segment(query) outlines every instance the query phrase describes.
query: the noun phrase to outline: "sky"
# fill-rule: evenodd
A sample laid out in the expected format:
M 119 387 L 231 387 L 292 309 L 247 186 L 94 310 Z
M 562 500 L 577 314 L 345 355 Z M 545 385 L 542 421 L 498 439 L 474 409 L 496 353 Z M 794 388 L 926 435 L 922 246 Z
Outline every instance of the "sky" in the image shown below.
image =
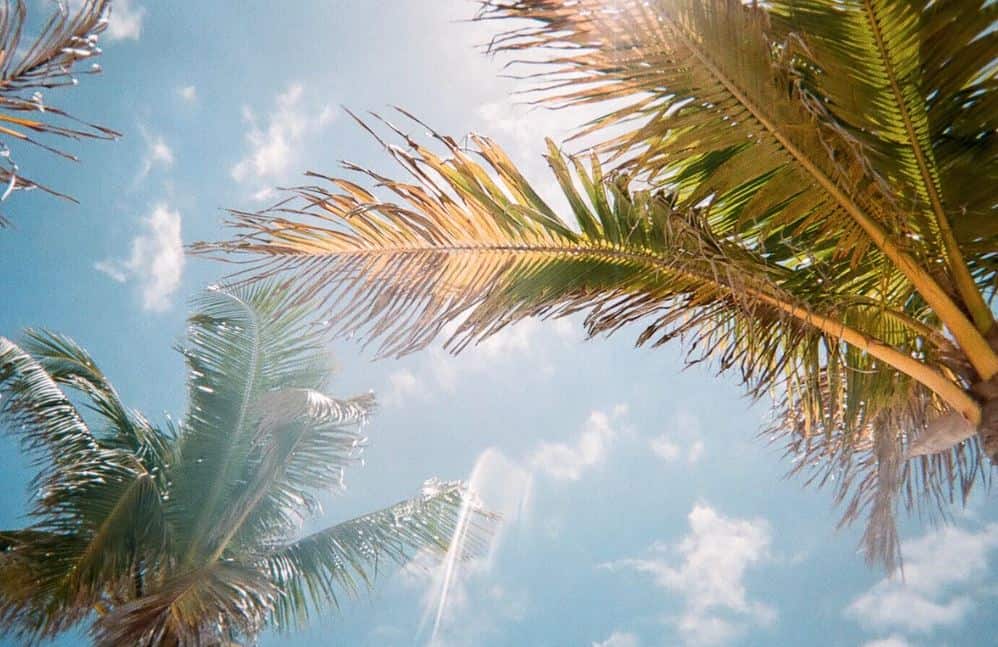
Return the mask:
M 768 407 L 745 398 L 734 380 L 701 366 L 683 369 L 681 347 L 634 348 L 635 331 L 625 330 L 608 339 L 584 340 L 578 320 L 543 321 L 527 320 L 454 358 L 435 346 L 401 360 L 378 360 L 349 340 L 332 345 L 341 370 L 332 384 L 339 397 L 374 389 L 381 407 L 368 428 L 367 462 L 347 474 L 347 493 L 327 502 L 316 528 L 416 495 L 426 478 L 470 479 L 487 505 L 505 518 L 486 555 L 460 566 L 444 586 L 445 564 L 420 556 L 412 565 L 382 570 L 374 589 L 291 634 L 264 633 L 260 645 L 588 645 L 603 647 L 791 645 L 888 647 L 991 644 L 998 623 L 998 519 L 993 494 L 978 493 L 943 526 L 907 519 L 902 525 L 905 578 L 888 579 L 857 552 L 861 527 L 839 529 L 831 495 L 783 477 L 791 465 L 758 435 Z M 562 140 L 583 115 L 526 109 L 499 61 L 480 52 L 497 26 L 469 22 L 477 7 L 471 0 L 382 0 L 164 2 L 118 0 L 103 42 L 102 73 L 45 100 L 124 133 L 118 142 L 87 142 L 69 147 L 83 160 L 78 164 L 18 151 L 20 165 L 81 200 L 78 206 L 35 193 L 16 193 L 1 205 L 14 227 L 0 231 L 0 335 L 15 337 L 27 325 L 65 332 L 89 349 L 129 404 L 158 420 L 184 410 L 184 367 L 173 347 L 182 338 L 187 304 L 198 291 L 233 268 L 183 255 L 184 243 L 225 238 L 224 208 L 258 209 L 276 197 L 272 187 L 299 183 L 305 170 L 332 173 L 344 158 L 383 171 L 392 168 L 378 146 L 343 110 L 386 112 L 398 104 L 447 134 L 483 133 L 502 143 L 547 196 L 555 185 L 541 157 L 545 135 Z M 0 528 L 23 525 L 31 473 L 14 440 L 0 436 Z M 84 631 L 52 644 L 86 644 Z M 30 0 L 31 11 L 48 10 L 49 0 Z

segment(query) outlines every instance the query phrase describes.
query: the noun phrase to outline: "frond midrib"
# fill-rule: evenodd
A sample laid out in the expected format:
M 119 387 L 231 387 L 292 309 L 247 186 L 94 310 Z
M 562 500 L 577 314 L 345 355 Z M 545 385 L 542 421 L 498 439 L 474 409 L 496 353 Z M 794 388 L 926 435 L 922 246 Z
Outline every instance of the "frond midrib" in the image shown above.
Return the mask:
M 971 421 L 980 420 L 980 407 L 962 388 L 937 370 L 865 332 L 852 328 L 841 321 L 812 311 L 807 305 L 796 303 L 786 295 L 767 290 L 764 282 L 758 280 L 756 285 L 739 286 L 739 294 L 790 315 L 798 321 L 868 352 L 913 378 L 937 394 Z M 708 271 L 699 273 L 662 258 L 651 248 L 643 247 L 627 250 L 613 243 L 602 244 L 592 240 L 588 246 L 575 241 L 568 245 L 532 244 L 528 241 L 501 244 L 495 243 L 475 244 L 463 241 L 449 245 L 425 245 L 361 248 L 350 250 L 333 250 L 324 253 L 301 252 L 302 256 L 313 258 L 325 256 L 331 258 L 377 256 L 392 256 L 417 253 L 446 255 L 455 253 L 546 254 L 561 256 L 586 256 L 635 262 L 651 266 L 657 271 L 679 273 L 730 292 L 735 289 L 719 282 Z M 690 261 L 698 260 L 691 256 Z
M 229 462 L 236 439 L 241 437 L 250 405 L 251 396 L 255 388 L 261 352 L 261 337 L 259 313 L 249 304 L 238 296 L 229 292 L 218 292 L 241 306 L 248 315 L 252 325 L 252 347 L 250 353 L 250 368 L 244 388 L 238 416 L 227 443 L 221 466 L 217 471 L 207 498 L 190 539 L 190 546 L 183 562 L 189 566 L 195 557 L 197 550 L 201 545 L 201 536 L 219 499 L 230 466 Z
M 914 157 L 938 227 L 941 245 L 944 251 L 958 291 L 980 332 L 987 333 L 994 323 L 994 317 L 969 271 L 951 227 L 941 201 L 937 184 L 937 175 L 933 173 L 912 119 L 910 111 L 900 86 L 898 77 L 890 50 L 886 43 L 879 17 L 871 0 L 864 0 L 863 5 L 885 72 Z

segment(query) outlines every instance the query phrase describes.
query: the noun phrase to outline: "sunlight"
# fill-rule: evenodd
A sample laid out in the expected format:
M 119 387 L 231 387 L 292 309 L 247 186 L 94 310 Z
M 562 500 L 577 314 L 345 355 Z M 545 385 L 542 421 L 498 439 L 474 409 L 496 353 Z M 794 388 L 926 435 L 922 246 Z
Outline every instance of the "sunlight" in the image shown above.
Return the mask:
M 479 454 L 469 475 L 467 484 L 473 495 L 465 499 L 446 556 L 433 578 L 433 588 L 439 592 L 428 599 L 419 628 L 420 635 L 432 616 L 433 620 L 428 645 L 437 644 L 447 611 L 452 590 L 461 577 L 472 572 L 489 574 L 505 533 L 508 529 L 526 521 L 528 517 L 532 487 L 532 475 L 507 457 L 495 447 L 490 447 Z M 473 510 L 480 506 L 501 516 L 497 529 L 488 539 L 488 545 L 484 555 L 462 562 L 459 557 L 464 552 Z

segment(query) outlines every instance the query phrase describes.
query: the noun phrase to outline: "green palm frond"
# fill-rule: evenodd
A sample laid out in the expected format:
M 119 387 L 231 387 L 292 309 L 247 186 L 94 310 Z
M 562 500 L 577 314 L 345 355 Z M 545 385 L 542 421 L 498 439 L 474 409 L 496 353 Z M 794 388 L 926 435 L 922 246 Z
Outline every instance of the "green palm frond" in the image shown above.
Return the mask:
M 183 351 L 188 362 L 190 407 L 179 429 L 154 427 L 138 412 L 128 409 L 88 353 L 67 337 L 43 331 L 28 331 L 22 348 L 0 337 L 0 422 L 22 440 L 38 466 L 29 528 L 0 532 L 0 630 L 34 643 L 89 620 L 96 643 L 109 646 L 230 644 L 253 639 L 267 621 L 306 615 L 299 593 L 315 585 L 311 605 L 335 602 L 334 586 L 355 595 L 360 581 L 369 584 L 384 558 L 400 563 L 416 551 L 446 551 L 456 537 L 466 553 L 477 549 L 492 519 L 455 483 L 426 490 L 421 497 L 300 539 L 303 521 L 319 512 L 318 495 L 342 489 L 344 469 L 358 458 L 366 442 L 360 431 L 376 405 L 371 393 L 340 401 L 321 392 L 329 372 L 319 329 L 307 325 L 307 309 L 290 303 L 274 286 L 263 284 L 250 287 L 208 290 L 198 301 Z M 89 405 L 98 433 L 93 433 L 75 403 Z M 72 401 L 62 389 L 75 391 Z
M 327 367 L 327 361 L 314 333 L 307 330 L 301 306 L 283 309 L 277 293 L 266 285 L 239 292 L 209 290 L 196 302 L 197 312 L 189 321 L 188 345 L 183 351 L 188 361 L 190 376 L 188 387 L 190 406 L 181 432 L 180 450 L 186 459 L 171 469 L 169 479 L 181 486 L 172 504 L 186 507 L 196 501 L 199 513 L 193 527 L 185 515 L 174 526 L 182 542 L 189 542 L 187 559 L 191 560 L 201 551 L 212 552 L 203 542 L 207 531 L 245 484 L 247 462 L 253 453 L 258 400 L 271 390 L 299 387 L 314 388 L 322 383 Z
M 948 224 L 962 207 L 957 199 L 942 207 L 931 202 L 946 192 L 939 187 L 941 162 L 932 158 L 932 147 L 939 138 L 930 133 L 926 104 L 934 90 L 898 76 L 919 53 L 920 32 L 909 29 L 910 19 L 878 2 L 743 3 L 738 0 L 681 0 L 627 1 L 608 6 L 598 0 L 586 0 L 568 5 L 554 0 L 494 0 L 485 4 L 483 19 L 527 19 L 529 23 L 495 38 L 493 51 L 529 52 L 531 65 L 546 62 L 541 100 L 564 106 L 615 101 L 612 111 L 583 128 L 583 134 L 617 127 L 598 148 L 618 161 L 621 168 L 638 171 L 655 186 L 667 186 L 704 199 L 756 180 L 763 184 L 732 225 L 735 235 L 792 240 L 801 248 L 848 257 L 851 265 L 864 264 L 891 289 L 874 295 L 893 301 L 922 300 L 947 326 L 984 382 L 998 374 L 998 355 L 984 336 L 995 322 L 980 293 L 993 288 L 994 264 L 974 261 L 969 269 Z M 876 133 L 896 157 L 893 166 L 873 163 L 869 143 L 837 116 L 835 98 L 816 91 L 815 77 L 836 82 L 858 113 L 868 100 L 877 104 L 872 119 L 891 120 L 889 132 Z M 812 35 L 811 28 L 857 59 L 875 58 L 855 68 L 841 59 L 829 74 L 820 75 L 821 65 L 837 62 L 798 54 Z M 806 16 L 797 32 L 773 28 L 770 21 L 782 6 Z M 876 95 L 848 83 L 863 70 L 892 56 L 896 60 L 888 72 L 884 64 L 863 77 Z M 925 214 L 910 214 L 911 199 L 920 191 L 925 197 Z M 872 32 L 890 14 L 896 28 L 886 33 Z M 851 46 L 860 41 L 870 46 L 861 53 Z
M 987 332 L 994 320 L 971 274 L 977 263 L 968 264 L 960 247 L 973 239 L 958 240 L 954 233 L 954 223 L 964 217 L 977 217 L 993 211 L 993 200 L 977 190 L 955 193 L 963 178 L 952 174 L 952 165 L 969 156 L 992 169 L 975 168 L 975 177 L 994 175 L 995 162 L 979 156 L 983 150 L 993 149 L 994 128 L 956 134 L 973 142 L 969 146 L 939 147 L 942 131 L 952 128 L 951 121 L 936 121 L 936 135 L 929 117 L 932 108 L 966 100 L 968 109 L 987 101 L 988 86 L 985 81 L 996 50 L 993 26 L 997 10 L 991 3 L 942 3 L 928 11 L 929 2 L 849 1 L 806 0 L 802 2 L 769 2 L 768 10 L 778 28 L 802 40 L 797 66 L 809 71 L 801 81 L 812 101 L 825 107 L 827 120 L 833 120 L 860 145 L 874 172 L 887 182 L 903 222 L 899 223 L 905 235 L 926 242 L 934 256 L 945 257 L 956 287 L 981 330 Z M 933 51 L 927 51 L 922 39 L 928 31 L 936 41 Z M 958 28 L 951 13 L 957 4 L 965 17 Z M 955 86 L 949 75 L 964 76 L 964 82 Z M 934 53 L 937 60 L 931 68 L 924 64 Z M 959 52 L 961 60 L 947 60 L 949 55 Z M 956 37 L 943 45 L 938 38 Z
M 209 541 L 218 555 L 277 540 L 300 527 L 304 515 L 319 513 L 321 508 L 311 492 L 335 491 L 342 487 L 345 469 L 359 458 L 365 440 L 359 431 L 375 408 L 373 395 L 365 395 L 346 401 L 336 400 L 316 391 L 304 389 L 288 389 L 266 393 L 257 405 L 262 414 L 256 427 L 255 449 L 248 462 L 243 490 L 214 525 L 209 535 Z
M 230 243 L 196 245 L 198 253 L 246 255 L 247 266 L 234 280 L 281 280 L 292 302 L 317 304 L 332 332 L 377 342 L 379 354 L 400 355 L 425 346 L 450 322 L 458 325 L 445 345 L 455 352 L 527 316 L 556 317 L 584 311 L 588 335 L 611 333 L 631 324 L 643 326 L 637 343 L 660 344 L 680 336 L 686 343 L 691 363 L 713 358 L 721 370 L 735 369 L 754 395 L 783 392 L 781 424 L 794 453 L 829 470 L 870 470 L 873 447 L 903 463 L 909 447 L 934 419 L 953 409 L 969 418 L 981 411 L 967 390 L 974 378 L 962 355 L 941 332 L 936 319 L 904 291 L 887 288 L 872 267 L 845 263 L 831 250 L 809 254 L 790 243 L 737 236 L 728 225 L 765 187 L 765 181 L 752 181 L 711 197 L 711 201 L 632 186 L 625 175 L 604 176 L 598 161 L 569 163 L 551 144 L 548 159 L 572 212 L 572 223 L 558 218 L 499 148 L 485 138 L 473 138 L 475 151 L 462 150 L 451 138 L 437 136 L 449 155 L 445 159 L 406 137 L 409 150 L 389 145 L 388 151 L 413 179 L 413 183 L 364 172 L 398 201 L 383 200 L 353 181 L 329 177 L 329 186 L 300 186 L 284 203 L 262 213 L 233 213 L 242 234 Z M 975 438 L 939 456 L 921 459 L 892 483 L 910 489 L 910 506 L 958 483 L 965 489 L 983 472 L 960 467 L 983 460 Z M 885 479 L 850 481 L 840 498 L 860 501 L 846 508 L 846 518 L 881 509 L 870 495 Z M 871 550 L 890 560 L 897 547 L 890 530 L 870 534 Z M 871 527 L 893 527 L 877 511 Z
M 0 337 L 0 388 L 3 388 L 4 398 L 0 402 L 0 422 L 17 435 L 24 448 L 38 462 L 50 461 L 61 468 L 89 461 L 99 450 L 98 443 L 72 403 L 61 390 L 56 382 L 35 359 L 8 339 Z
M 102 52 L 97 45 L 99 35 L 106 27 L 111 0 L 84 0 L 72 14 L 65 5 L 59 5 L 34 39 L 26 42 L 24 36 L 28 16 L 25 0 L 3 0 L 0 4 L 0 150 L 6 159 L 0 169 L 0 182 L 4 187 L 0 201 L 13 190 L 37 188 L 64 198 L 71 198 L 22 175 L 12 159 L 9 145 L 17 142 L 42 148 L 64 158 L 76 161 L 76 157 L 48 144 L 40 135 L 76 140 L 87 138 L 116 139 L 120 134 L 105 127 L 83 122 L 47 102 L 43 93 L 51 89 L 77 84 L 77 74 L 92 74 L 100 71 L 100 66 L 92 61 Z M 87 65 L 87 69 L 81 70 L 80 63 Z M 0 217 L 0 227 L 7 221 Z
M 585 126 L 581 135 L 615 126 L 625 128 L 598 147 L 621 161 L 623 168 L 636 169 L 658 185 L 668 183 L 689 192 L 698 200 L 768 175 L 767 181 L 737 222 L 746 227 L 765 217 L 772 232 L 816 230 L 817 242 L 834 242 L 838 250 L 859 259 L 869 251 L 872 243 L 847 212 L 862 212 L 875 198 L 870 184 L 843 191 L 839 184 L 863 175 L 854 156 L 846 156 L 836 164 L 827 158 L 826 149 L 848 151 L 846 144 L 828 139 L 835 133 L 824 133 L 812 113 L 785 88 L 774 65 L 773 45 L 767 36 L 767 14 L 760 9 L 735 0 L 679 0 L 619 3 L 609 8 L 594 0 L 572 7 L 546 0 L 486 3 L 484 19 L 529 19 L 528 26 L 504 34 L 494 40 L 493 51 L 543 51 L 552 67 L 544 73 L 543 99 L 559 106 L 618 101 L 627 104 Z
M 68 386 L 80 392 L 87 397 L 86 405 L 100 417 L 105 426 L 98 435 L 98 442 L 104 447 L 126 449 L 137 456 L 148 469 L 163 470 L 173 457 L 170 435 L 152 426 L 140 412 L 126 408 L 117 392 L 86 351 L 70 338 L 50 331 L 29 329 L 25 333 L 21 346 L 32 356 L 57 384 Z
M 383 560 L 402 565 L 418 552 L 429 551 L 443 554 L 452 548 L 461 551 L 461 559 L 481 553 L 496 518 L 485 512 L 463 485 L 456 483 L 439 483 L 430 481 L 420 496 L 314 533 L 291 544 L 275 548 L 259 558 L 260 567 L 268 573 L 280 592 L 273 610 L 277 626 L 287 628 L 303 624 L 311 614 L 330 604 L 339 605 L 337 593 L 357 594 L 362 585 L 369 587 Z

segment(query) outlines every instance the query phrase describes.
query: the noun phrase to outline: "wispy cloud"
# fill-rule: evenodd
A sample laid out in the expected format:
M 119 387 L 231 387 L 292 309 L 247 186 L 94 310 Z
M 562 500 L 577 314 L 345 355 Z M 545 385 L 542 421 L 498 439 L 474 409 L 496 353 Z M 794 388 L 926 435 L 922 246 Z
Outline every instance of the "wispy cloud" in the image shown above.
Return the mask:
M 603 411 L 595 411 L 591 412 L 578 439 L 573 444 L 542 442 L 529 459 L 529 464 L 536 470 L 553 478 L 561 480 L 578 480 L 586 470 L 603 462 L 609 449 L 620 434 L 619 426 L 627 412 L 627 405 L 619 404 L 609 414 Z
M 845 610 L 846 616 L 873 630 L 894 629 L 916 633 L 928 633 L 940 627 L 959 624 L 975 607 L 975 588 L 984 587 L 990 553 L 998 547 L 998 524 L 993 523 L 976 532 L 946 525 L 917 539 L 904 542 L 901 552 L 905 555 L 904 578 L 884 579 L 851 602 Z
M 148 129 L 140 125 L 139 130 L 146 145 L 146 149 L 136 181 L 146 178 L 154 167 L 159 166 L 166 168 L 172 167 L 174 160 L 174 154 L 172 149 L 163 136 L 149 132 Z
M 903 636 L 897 635 L 892 635 L 885 638 L 869 641 L 863 644 L 862 647 L 913 647 L 912 643 L 908 642 Z
M 433 346 L 421 355 L 421 360 L 416 366 L 391 373 L 384 400 L 385 406 L 400 406 L 413 400 L 428 400 L 440 395 L 452 395 L 462 381 L 470 377 L 491 374 L 502 368 L 515 368 L 548 375 L 555 371 L 548 357 L 551 343 L 567 344 L 579 338 L 579 333 L 570 320 L 541 321 L 535 318 L 528 318 L 505 328 L 478 344 L 467 348 L 456 357 L 439 346 Z M 448 339 L 458 327 L 455 323 L 444 327 L 440 335 L 441 339 Z
M 592 643 L 592 647 L 639 647 L 640 642 L 637 636 L 631 633 L 614 631 L 606 640 Z
M 108 25 L 104 35 L 110 40 L 139 40 L 146 11 L 143 7 L 137 5 L 131 0 L 114 0 Z
M 668 432 L 654 437 L 649 440 L 649 448 L 655 455 L 667 462 L 673 462 L 684 458 L 688 464 L 694 464 L 701 459 L 705 450 L 705 445 L 701 437 L 701 426 L 699 418 L 690 412 L 682 410 L 674 414 L 670 422 Z
M 770 533 L 769 525 L 764 519 L 736 519 L 725 517 L 707 504 L 696 504 L 688 515 L 690 532 L 676 545 L 655 544 L 649 557 L 619 560 L 603 566 L 611 570 L 632 570 L 652 576 L 656 585 L 662 589 L 683 596 L 685 603 L 682 613 L 672 620 L 686 645 L 718 645 L 732 640 L 751 626 L 766 626 L 775 621 L 776 611 L 769 605 L 749 598 L 744 582 L 745 570 L 769 559 Z
M 178 211 L 170 209 L 165 203 L 155 206 L 149 216 L 143 220 L 144 231 L 132 240 L 131 255 L 127 260 L 106 259 L 95 263 L 94 268 L 120 283 L 134 281 L 140 288 L 143 309 L 154 312 L 161 312 L 170 308 L 172 296 L 179 286 L 185 261 L 181 233 L 181 217 Z
M 304 87 L 296 82 L 276 97 L 274 109 L 261 119 L 250 107 L 244 105 L 242 115 L 247 127 L 245 138 L 248 148 L 246 153 L 231 169 L 231 177 L 239 182 L 272 182 L 287 177 L 300 158 L 307 135 L 312 134 L 329 124 L 336 117 L 336 111 L 327 105 L 315 109 L 303 104 Z M 261 200 L 270 196 L 269 184 L 254 191 L 254 197 Z
M 428 394 L 426 387 L 416 375 L 409 369 L 400 369 L 390 373 L 388 377 L 388 386 L 382 399 L 382 403 L 389 406 L 402 404 L 407 401 L 426 398 Z

